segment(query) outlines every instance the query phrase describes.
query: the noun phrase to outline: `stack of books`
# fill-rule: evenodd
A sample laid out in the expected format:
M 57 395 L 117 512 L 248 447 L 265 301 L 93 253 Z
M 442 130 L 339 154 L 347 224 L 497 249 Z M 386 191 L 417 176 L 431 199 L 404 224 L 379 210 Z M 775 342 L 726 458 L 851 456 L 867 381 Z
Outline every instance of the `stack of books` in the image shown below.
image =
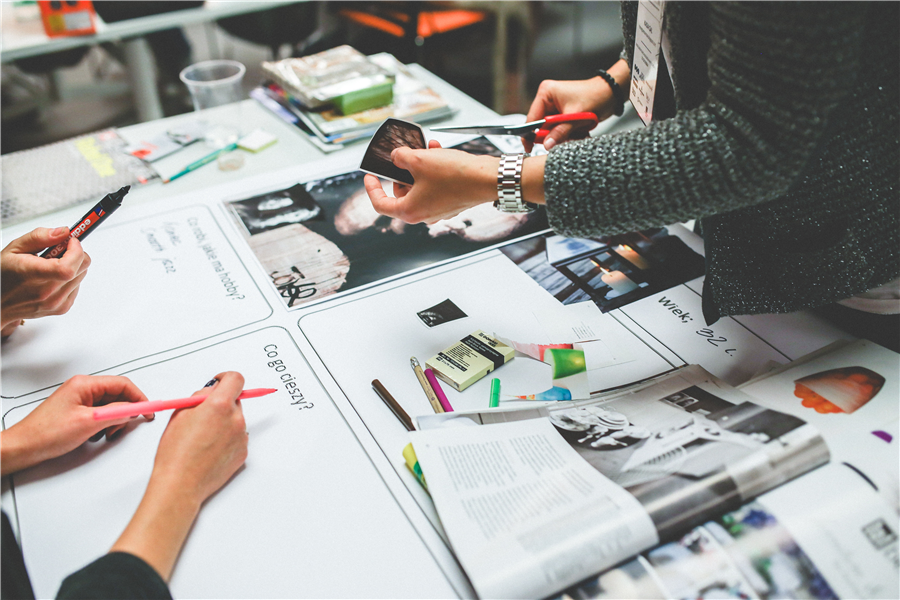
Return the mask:
M 370 138 L 385 119 L 391 117 L 417 122 L 424 122 L 446 117 L 454 113 L 455 109 L 436 92 L 414 76 L 407 67 L 390 54 L 380 53 L 364 58 L 392 82 L 392 99 L 387 105 L 366 108 L 353 112 L 345 111 L 352 103 L 331 102 L 310 106 L 296 85 L 296 81 L 284 76 L 285 68 L 275 69 L 276 63 L 263 63 L 270 79 L 252 91 L 251 96 L 282 119 L 295 125 L 307 134 L 312 142 L 325 152 L 342 148 L 344 144 Z M 375 85 L 373 72 L 362 73 L 361 69 L 343 71 L 348 79 L 341 84 L 335 77 L 320 77 L 319 81 L 327 81 L 331 91 L 349 92 L 370 89 Z M 320 90 L 319 97 L 327 95 Z M 286 59 L 295 61 L 303 59 Z

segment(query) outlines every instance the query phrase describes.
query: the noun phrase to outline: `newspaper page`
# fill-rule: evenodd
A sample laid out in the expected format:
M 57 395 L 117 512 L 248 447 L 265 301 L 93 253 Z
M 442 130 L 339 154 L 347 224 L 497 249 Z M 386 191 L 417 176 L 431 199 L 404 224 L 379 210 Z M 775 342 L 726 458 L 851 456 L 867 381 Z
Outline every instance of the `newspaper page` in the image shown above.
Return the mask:
M 616 486 L 637 504 L 631 511 L 649 517 L 655 534 L 641 539 L 669 541 L 726 512 L 736 510 L 753 498 L 828 461 L 828 450 L 818 432 L 802 420 L 749 402 L 747 397 L 693 364 L 633 390 L 590 401 L 554 403 L 528 409 L 443 414 L 418 418 L 421 431 L 412 440 L 440 517 L 457 554 L 480 596 L 538 596 L 559 592 L 563 577 L 538 580 L 533 564 L 526 566 L 510 549 L 522 543 L 508 535 L 493 547 L 474 534 L 477 516 L 465 510 L 460 486 L 449 476 L 445 459 L 428 444 L 438 434 L 446 447 L 469 444 L 490 444 L 497 435 L 524 440 L 524 432 L 542 422 L 542 444 L 565 448 L 581 459 L 578 473 L 589 467 L 609 481 L 603 493 Z M 568 554 L 577 535 L 558 525 L 552 532 L 559 541 L 548 550 L 572 563 L 571 575 L 595 573 L 634 554 L 634 544 L 623 544 L 609 560 L 575 561 Z M 478 456 L 455 455 L 452 467 L 459 478 L 474 471 L 498 468 L 490 454 Z M 509 486 L 501 481 L 498 485 L 497 513 L 507 519 L 515 502 L 503 494 Z M 538 480 L 544 484 L 562 473 L 561 467 L 545 467 Z M 580 508 L 580 519 L 596 519 L 593 509 Z M 528 442 L 527 451 L 543 455 L 544 451 Z M 597 524 L 608 528 L 611 519 L 607 516 Z M 573 468 L 576 461 L 565 462 L 565 469 Z M 483 424 L 490 427 L 468 427 Z

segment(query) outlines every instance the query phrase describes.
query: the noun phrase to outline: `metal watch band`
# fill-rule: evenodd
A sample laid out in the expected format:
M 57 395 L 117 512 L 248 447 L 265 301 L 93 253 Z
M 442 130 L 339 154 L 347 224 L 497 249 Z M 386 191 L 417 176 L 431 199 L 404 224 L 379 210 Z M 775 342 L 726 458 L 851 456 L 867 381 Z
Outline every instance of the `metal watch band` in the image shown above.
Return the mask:
M 498 199 L 493 205 L 501 212 L 514 213 L 527 213 L 536 210 L 536 205 L 522 201 L 521 184 L 522 171 L 525 154 L 501 155 L 498 171 L 497 181 Z

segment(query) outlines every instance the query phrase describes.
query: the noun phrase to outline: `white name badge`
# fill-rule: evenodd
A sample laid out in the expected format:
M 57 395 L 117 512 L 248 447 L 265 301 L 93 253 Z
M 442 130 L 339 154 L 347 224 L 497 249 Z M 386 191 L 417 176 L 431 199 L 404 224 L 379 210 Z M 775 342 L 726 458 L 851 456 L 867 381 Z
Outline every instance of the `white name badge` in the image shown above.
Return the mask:
M 630 99 L 645 125 L 649 124 L 652 119 L 654 98 L 656 87 L 659 64 L 659 58 L 662 36 L 662 25 L 665 0 L 640 0 L 638 9 L 630 93 Z

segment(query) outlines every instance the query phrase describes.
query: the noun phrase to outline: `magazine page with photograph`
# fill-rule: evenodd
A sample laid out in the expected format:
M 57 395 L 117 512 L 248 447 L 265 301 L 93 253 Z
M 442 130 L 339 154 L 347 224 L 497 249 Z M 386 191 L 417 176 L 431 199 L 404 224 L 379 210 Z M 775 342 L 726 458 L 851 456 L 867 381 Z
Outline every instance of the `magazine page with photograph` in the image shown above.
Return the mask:
M 458 557 L 481 596 L 540 596 L 559 592 L 569 584 L 633 556 L 638 541 L 667 542 L 728 511 L 734 511 L 757 496 L 829 461 L 828 450 L 817 430 L 800 419 L 753 404 L 748 396 L 724 383 L 693 364 L 631 390 L 588 401 L 550 403 L 529 409 L 427 415 L 418 419 L 420 431 L 410 436 L 437 510 Z M 615 512 L 598 517 L 581 502 L 599 488 L 609 495 L 611 487 L 624 491 L 634 502 L 619 502 Z M 532 474 L 539 464 L 540 484 L 519 480 L 523 473 Z M 653 536 L 647 534 L 634 510 L 652 524 Z M 493 557 L 490 570 L 483 569 L 485 551 Z M 565 481 L 545 490 L 544 484 L 558 477 Z M 498 530 L 486 528 L 485 522 L 505 524 Z M 522 590 L 523 581 L 538 587 Z M 584 476 L 585 466 L 594 474 Z
M 566 590 L 558 597 L 585 600 L 692 598 L 811 598 L 824 600 L 870 598 L 894 599 L 900 597 L 897 524 L 895 513 L 859 473 L 846 465 L 832 463 L 802 476 L 690 531 L 679 539 L 647 551 L 628 562 L 586 580 Z M 852 498 L 853 510 L 847 510 L 847 498 Z
M 896 511 L 900 513 L 900 452 L 898 436 L 898 421 L 900 413 L 900 355 L 868 340 L 860 340 L 829 351 L 824 351 L 807 360 L 801 359 L 741 388 L 746 393 L 752 396 L 758 404 L 790 414 L 810 422 L 822 433 L 834 460 L 852 465 L 870 479 Z
M 295 309 L 307 303 L 466 255 L 547 230 L 548 224 L 543 210 L 527 214 L 501 213 L 488 204 L 483 204 L 431 225 L 406 223 L 380 215 L 374 209 L 365 191 L 362 171 L 352 171 L 317 180 L 302 182 L 288 188 L 224 203 L 288 309 Z M 485 138 L 480 137 L 454 147 L 475 154 L 501 155 L 500 149 Z M 393 184 L 384 181 L 387 190 Z
M 592 300 L 604 313 L 705 275 L 704 258 L 685 243 L 676 231 L 681 226 L 671 226 L 613 236 L 588 239 L 563 237 L 552 233 L 530 238 L 501 248 L 501 252 L 564 305 Z

